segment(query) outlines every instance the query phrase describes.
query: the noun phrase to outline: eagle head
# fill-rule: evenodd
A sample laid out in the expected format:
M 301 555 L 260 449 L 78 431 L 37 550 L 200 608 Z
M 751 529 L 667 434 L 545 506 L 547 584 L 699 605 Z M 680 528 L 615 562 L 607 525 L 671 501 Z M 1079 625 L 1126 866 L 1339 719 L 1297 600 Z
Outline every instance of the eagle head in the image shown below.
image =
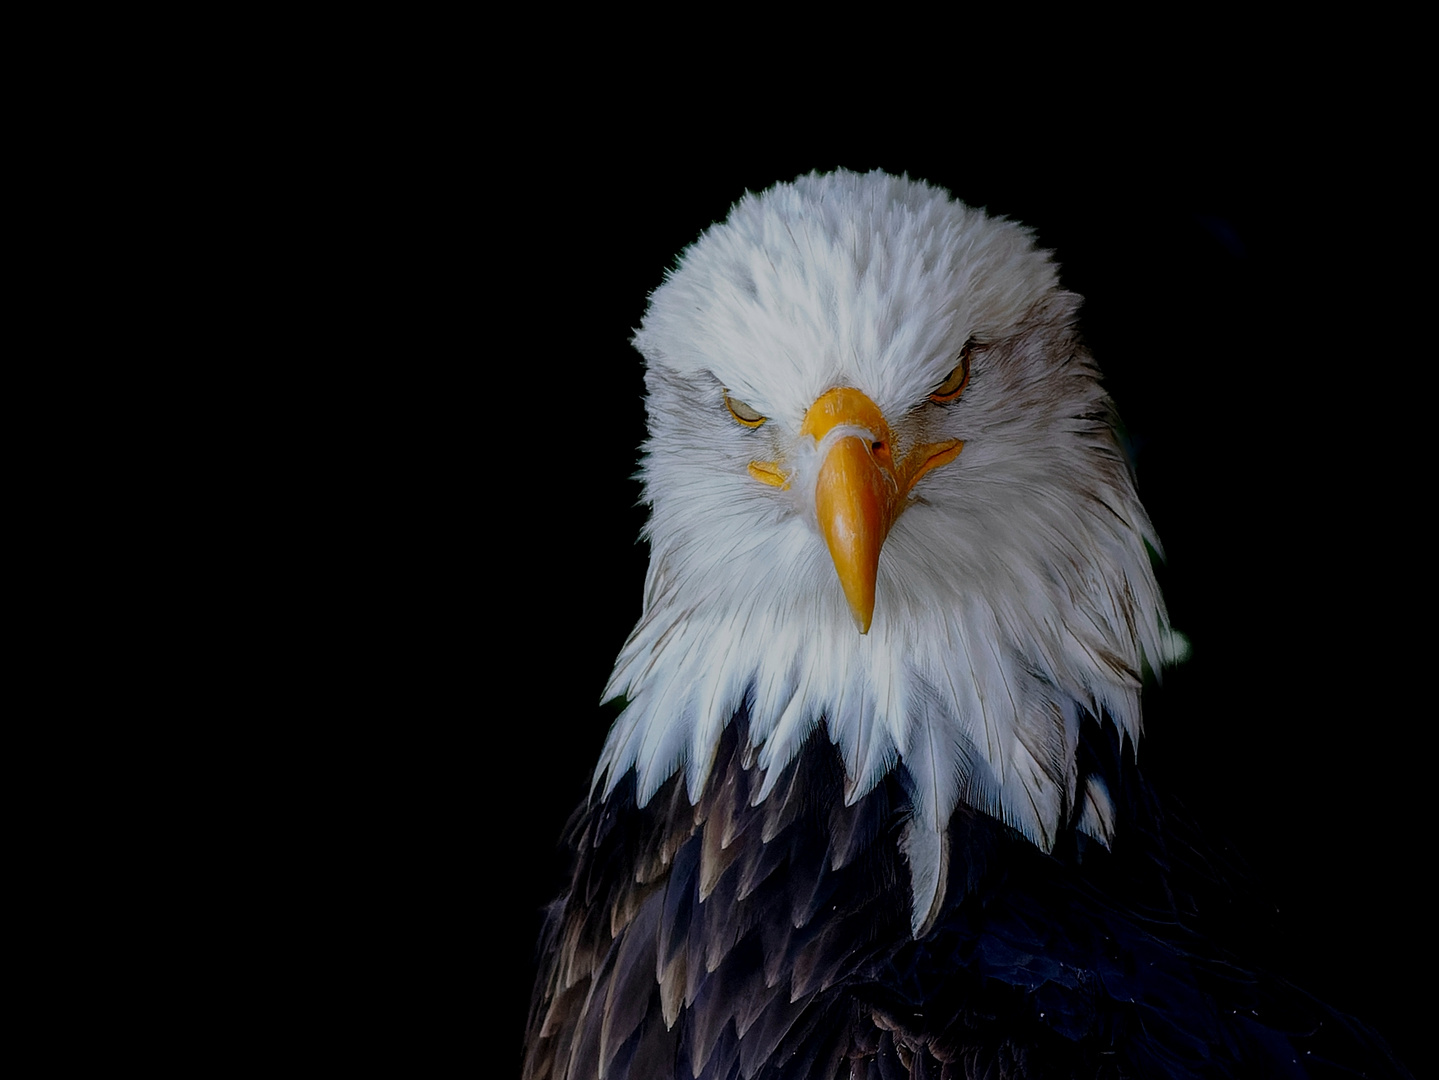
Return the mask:
M 1075 327 L 1080 298 L 1060 287 L 1056 265 L 1026 228 L 963 205 L 939 189 L 903 177 L 845 172 L 808 176 L 744 199 L 685 251 L 651 300 L 634 343 L 645 358 L 649 433 L 641 470 L 651 554 L 642 617 L 621 652 L 605 696 L 626 699 L 595 774 L 606 793 L 633 767 L 641 803 L 681 769 L 692 801 L 702 793 L 722 730 L 746 706 L 751 760 L 764 774 L 759 801 L 819 726 L 842 753 L 850 802 L 898 768 L 914 806 L 904 845 L 912 869 L 915 932 L 940 900 L 947 820 L 961 801 L 1003 820 L 1046 849 L 1069 826 L 1108 842 L 1112 806 L 1101 780 L 1081 775 L 1075 752 L 1083 716 L 1109 721 L 1137 741 L 1143 664 L 1157 668 L 1170 631 L 1150 561 L 1158 546 L 1116 434 L 1114 409 Z

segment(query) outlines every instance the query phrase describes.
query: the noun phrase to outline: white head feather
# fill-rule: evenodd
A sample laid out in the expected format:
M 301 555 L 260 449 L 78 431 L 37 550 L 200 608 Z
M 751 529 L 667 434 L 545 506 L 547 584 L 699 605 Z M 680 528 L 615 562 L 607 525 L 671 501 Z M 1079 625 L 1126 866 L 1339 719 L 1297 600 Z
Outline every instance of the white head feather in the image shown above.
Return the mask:
M 1145 544 L 1158 548 L 1115 434 L 1112 406 L 1074 329 L 1079 298 L 1060 289 L 1056 267 L 1026 229 L 955 202 L 942 190 L 887 174 L 810 175 L 742 200 L 686 252 L 651 301 L 635 343 L 646 359 L 650 435 L 642 470 L 652 552 L 642 618 L 619 656 L 606 696 L 629 698 L 603 750 L 597 777 L 607 792 L 634 766 L 642 803 L 681 768 L 692 800 L 703 788 L 720 734 L 748 695 L 752 743 L 769 788 L 822 719 L 843 756 L 853 802 L 902 760 L 912 783 L 916 811 L 905 843 L 914 882 L 914 925 L 917 932 L 942 886 L 945 824 L 961 800 L 1010 824 L 1047 849 L 1070 821 L 1106 839 L 1105 791 L 1086 791 L 1086 813 L 1075 815 L 1080 716 L 1106 714 L 1137 742 L 1141 664 L 1157 668 L 1169 628 Z M 922 476 L 881 550 L 871 632 L 859 634 L 816 520 L 814 492 L 819 453 L 800 423 L 821 393 L 840 385 L 858 388 L 884 412 L 899 456 L 907 445 L 956 437 L 965 443 L 957 459 Z M 929 401 L 968 341 L 976 342 L 970 385 L 950 406 Z M 747 466 L 756 459 L 783 461 L 791 483 L 784 490 L 755 481 Z M 724 402 L 725 391 L 769 419 L 753 431 L 735 422 Z

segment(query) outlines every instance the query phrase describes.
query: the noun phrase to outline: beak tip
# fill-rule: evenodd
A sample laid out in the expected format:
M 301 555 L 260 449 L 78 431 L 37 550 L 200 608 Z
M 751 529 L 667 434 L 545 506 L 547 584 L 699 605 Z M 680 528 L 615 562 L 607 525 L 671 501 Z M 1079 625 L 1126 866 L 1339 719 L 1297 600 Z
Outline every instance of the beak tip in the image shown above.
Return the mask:
M 867 635 L 871 627 L 872 619 L 872 606 L 867 610 L 863 610 L 859 607 L 851 606 L 851 612 L 856 625 L 861 635 Z

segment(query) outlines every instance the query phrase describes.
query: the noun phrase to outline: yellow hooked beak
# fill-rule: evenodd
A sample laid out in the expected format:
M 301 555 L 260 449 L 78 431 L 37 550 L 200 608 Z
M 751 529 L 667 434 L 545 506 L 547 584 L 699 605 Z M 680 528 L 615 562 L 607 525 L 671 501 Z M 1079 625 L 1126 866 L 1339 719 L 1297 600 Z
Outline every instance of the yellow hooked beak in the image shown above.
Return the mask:
M 956 439 L 913 447 L 900 463 L 893 461 L 890 430 L 879 408 L 862 391 L 840 386 L 823 394 L 806 413 L 800 432 L 820 442 L 837 426 L 861 429 L 834 440 L 821 466 L 816 489 L 816 515 L 849 605 L 861 634 L 867 633 L 872 621 L 879 554 L 889 531 L 906 506 L 912 486 L 928 471 L 955 460 L 964 444 Z

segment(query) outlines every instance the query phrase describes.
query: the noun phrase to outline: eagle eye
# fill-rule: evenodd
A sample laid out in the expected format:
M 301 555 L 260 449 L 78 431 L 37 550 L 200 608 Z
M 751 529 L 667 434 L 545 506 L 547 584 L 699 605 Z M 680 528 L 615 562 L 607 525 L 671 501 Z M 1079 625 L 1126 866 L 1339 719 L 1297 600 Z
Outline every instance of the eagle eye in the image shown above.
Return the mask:
M 929 396 L 931 401 L 942 404 L 948 403 L 958 399 L 966 387 L 969 380 L 971 356 L 977 344 L 971 339 L 962 347 L 956 366 L 941 384 Z
M 726 407 L 734 419 L 741 424 L 750 428 L 758 428 L 768 419 L 754 410 L 749 405 L 731 398 L 727 391 L 724 391 L 724 400 Z

